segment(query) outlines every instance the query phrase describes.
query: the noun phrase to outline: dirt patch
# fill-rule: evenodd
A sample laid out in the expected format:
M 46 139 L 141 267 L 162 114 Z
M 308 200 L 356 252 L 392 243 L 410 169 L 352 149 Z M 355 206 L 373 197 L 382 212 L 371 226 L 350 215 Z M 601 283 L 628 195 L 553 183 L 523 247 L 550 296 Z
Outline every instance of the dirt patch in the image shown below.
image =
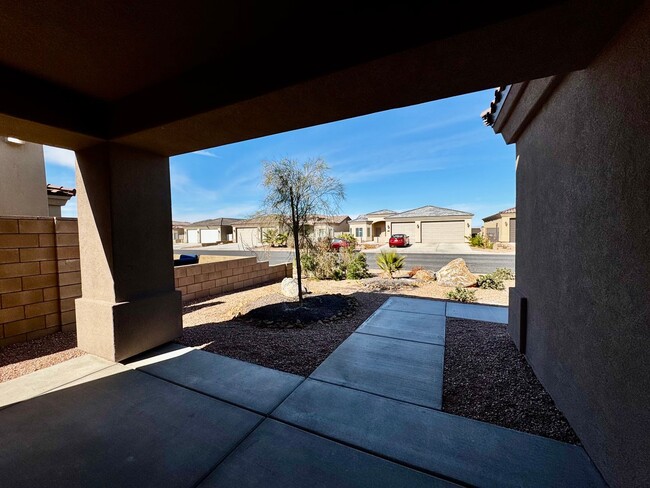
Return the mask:
M 523 355 L 518 352 L 507 333 L 506 326 L 499 324 L 458 319 L 447 319 L 443 390 L 443 410 L 450 413 L 574 444 L 581 443 L 564 416 L 556 407 L 551 397 L 539 382 Z

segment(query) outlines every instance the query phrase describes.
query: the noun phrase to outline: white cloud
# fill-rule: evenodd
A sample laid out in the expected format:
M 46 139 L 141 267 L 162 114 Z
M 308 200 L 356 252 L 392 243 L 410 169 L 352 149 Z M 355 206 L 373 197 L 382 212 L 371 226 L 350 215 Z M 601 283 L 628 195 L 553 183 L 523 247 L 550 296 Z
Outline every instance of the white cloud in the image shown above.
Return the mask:
M 259 210 L 259 204 L 255 202 L 245 202 L 241 204 L 217 207 L 215 207 L 211 210 L 207 211 L 203 208 L 188 207 L 182 208 L 173 208 L 173 220 L 193 222 L 221 217 L 240 218 L 246 218 L 250 217 Z
M 202 201 L 215 201 L 219 196 L 219 192 L 201 187 L 195 182 L 185 173 L 173 165 L 170 168 L 170 179 L 172 192 L 176 192 L 182 194 L 191 196 L 193 200 Z
M 191 153 L 192 154 L 209 157 L 214 158 L 220 158 L 222 157 L 208 150 L 199 150 Z
M 76 156 L 74 152 L 69 150 L 50 146 L 43 146 L 45 162 L 47 163 L 74 169 L 75 168 Z

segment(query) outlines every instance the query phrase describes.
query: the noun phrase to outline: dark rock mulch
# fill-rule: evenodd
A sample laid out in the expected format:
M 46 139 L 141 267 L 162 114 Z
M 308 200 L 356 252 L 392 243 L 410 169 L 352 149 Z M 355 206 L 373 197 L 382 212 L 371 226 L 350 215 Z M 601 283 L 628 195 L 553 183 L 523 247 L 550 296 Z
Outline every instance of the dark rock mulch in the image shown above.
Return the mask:
M 523 355 L 518 352 L 508 335 L 505 325 L 460 319 L 447 319 L 443 390 L 443 410 L 449 413 L 479 420 L 517 430 L 575 444 L 581 443 L 564 416 L 556 407 L 552 399 L 539 382 Z
M 284 324 L 279 314 L 272 319 L 253 319 L 250 315 L 252 310 L 274 305 L 278 298 L 271 295 L 255 302 L 255 307 L 240 317 L 225 322 L 209 323 L 185 328 L 182 337 L 176 341 L 187 346 L 202 346 L 207 343 L 203 350 L 307 377 L 365 320 L 387 299 L 388 295 L 357 293 L 353 296 L 328 295 L 341 298 L 327 299 L 328 307 L 321 319 L 295 326 L 295 318 L 291 312 Z M 264 324 L 262 320 L 273 320 L 273 324 Z
M 303 306 L 299 306 L 299 301 L 289 301 L 281 295 L 269 295 L 270 303 L 260 306 L 258 301 L 256 306 L 237 319 L 261 327 L 287 328 L 302 327 L 311 323 L 334 321 L 344 317 L 351 317 L 357 304 L 355 297 L 338 294 L 326 295 L 308 296 L 303 299 Z

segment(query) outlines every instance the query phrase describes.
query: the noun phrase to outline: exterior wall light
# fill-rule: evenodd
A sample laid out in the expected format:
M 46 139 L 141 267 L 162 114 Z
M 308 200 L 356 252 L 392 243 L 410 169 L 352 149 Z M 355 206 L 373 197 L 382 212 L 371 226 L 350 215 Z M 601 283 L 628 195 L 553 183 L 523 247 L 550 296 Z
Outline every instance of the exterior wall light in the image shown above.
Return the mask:
M 24 145 L 25 143 L 26 142 L 22 140 L 14 137 L 8 136 L 10 137 L 6 137 L 6 142 L 9 143 L 19 145 Z

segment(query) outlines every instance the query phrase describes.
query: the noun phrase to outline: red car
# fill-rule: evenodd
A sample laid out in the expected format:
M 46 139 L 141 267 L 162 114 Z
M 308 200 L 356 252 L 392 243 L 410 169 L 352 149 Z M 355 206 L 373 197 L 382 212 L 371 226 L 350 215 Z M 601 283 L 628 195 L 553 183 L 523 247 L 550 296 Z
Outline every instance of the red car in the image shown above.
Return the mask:
M 389 247 L 407 247 L 409 244 L 409 236 L 408 236 L 404 234 L 394 234 L 390 237 L 389 242 Z
M 350 242 L 344 239 L 338 238 L 333 238 L 330 245 L 331 249 L 339 251 L 338 250 L 341 248 L 347 248 L 350 246 Z

